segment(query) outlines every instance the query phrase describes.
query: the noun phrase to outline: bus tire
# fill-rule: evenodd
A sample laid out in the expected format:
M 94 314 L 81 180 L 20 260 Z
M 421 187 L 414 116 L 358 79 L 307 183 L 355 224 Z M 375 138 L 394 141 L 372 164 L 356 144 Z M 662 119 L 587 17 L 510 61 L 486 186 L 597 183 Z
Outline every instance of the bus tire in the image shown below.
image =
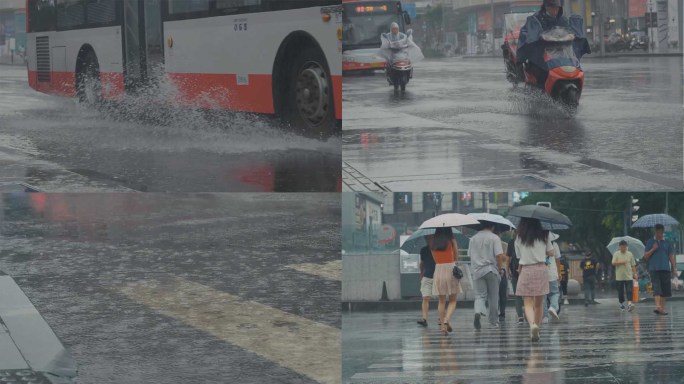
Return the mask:
M 92 107 L 96 107 L 100 105 L 102 101 L 102 86 L 100 76 L 99 66 L 96 55 L 91 51 L 86 51 L 79 59 L 79 63 L 77 73 L 77 87 L 76 87 L 78 99 L 83 104 Z
M 285 107 L 283 112 L 286 122 L 296 129 L 301 129 L 305 136 L 317 138 L 327 138 L 333 135 L 336 127 L 332 80 L 327 62 L 323 53 L 316 46 L 308 46 L 295 56 L 290 63 L 288 82 L 289 82 L 285 96 Z

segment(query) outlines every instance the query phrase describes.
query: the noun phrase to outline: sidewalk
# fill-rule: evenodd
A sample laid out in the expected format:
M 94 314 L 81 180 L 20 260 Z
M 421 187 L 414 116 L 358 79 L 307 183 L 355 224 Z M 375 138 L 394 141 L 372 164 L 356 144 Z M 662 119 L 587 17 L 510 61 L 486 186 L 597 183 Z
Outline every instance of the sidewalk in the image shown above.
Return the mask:
M 420 311 L 422 299 L 418 298 L 382 301 L 343 301 L 341 305 L 342 311 L 398 311 L 415 309 Z M 611 304 L 618 305 L 617 292 L 613 290 L 596 291 L 596 300 L 602 304 Z M 570 305 L 584 305 L 584 295 L 581 293 L 575 297 L 569 296 L 568 298 Z M 457 302 L 457 308 L 474 308 L 474 299 L 464 299 Z M 645 292 L 640 292 L 639 299 L 639 303 L 650 303 L 654 301 L 653 296 Z M 684 290 L 673 291 L 673 296 L 667 301 L 684 301 Z M 507 299 L 507 309 L 511 309 L 515 312 L 515 299 L 510 297 Z M 437 299 L 435 298 L 430 301 L 430 309 L 437 309 Z
M 16 56 L 14 58 L 14 63 L 12 63 L 11 58 L 12 57 L 6 56 L 0 56 L 0 65 L 24 66 L 26 65 L 20 57 Z

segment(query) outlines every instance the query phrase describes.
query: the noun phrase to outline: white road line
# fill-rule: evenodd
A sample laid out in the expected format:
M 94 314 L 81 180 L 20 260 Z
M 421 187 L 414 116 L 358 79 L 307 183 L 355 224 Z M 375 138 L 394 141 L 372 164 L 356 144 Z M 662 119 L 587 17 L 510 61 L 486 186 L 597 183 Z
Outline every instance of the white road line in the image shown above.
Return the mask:
M 297 271 L 331 280 L 341 281 L 342 271 L 342 260 L 340 259 L 321 264 L 311 263 L 293 264 L 286 267 Z
M 118 291 L 131 299 L 168 316 L 178 319 L 191 326 L 208 333 L 229 343 L 259 355 L 280 365 L 322 383 L 341 383 L 341 333 L 339 329 L 279 310 L 256 302 L 244 301 L 239 297 L 181 278 L 174 278 L 165 281 L 148 280 L 119 287 Z

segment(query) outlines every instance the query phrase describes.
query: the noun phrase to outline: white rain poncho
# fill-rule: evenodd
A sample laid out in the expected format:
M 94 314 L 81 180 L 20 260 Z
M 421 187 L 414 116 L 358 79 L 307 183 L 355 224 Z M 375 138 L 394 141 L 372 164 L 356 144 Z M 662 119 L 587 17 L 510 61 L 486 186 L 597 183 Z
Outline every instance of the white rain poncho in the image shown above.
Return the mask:
M 394 36 L 391 32 L 381 34 L 381 42 L 380 55 L 390 62 L 403 59 L 409 59 L 413 64 L 424 59 L 421 49 L 414 43 L 412 36 L 412 31 L 410 28 L 405 34 L 401 32 Z

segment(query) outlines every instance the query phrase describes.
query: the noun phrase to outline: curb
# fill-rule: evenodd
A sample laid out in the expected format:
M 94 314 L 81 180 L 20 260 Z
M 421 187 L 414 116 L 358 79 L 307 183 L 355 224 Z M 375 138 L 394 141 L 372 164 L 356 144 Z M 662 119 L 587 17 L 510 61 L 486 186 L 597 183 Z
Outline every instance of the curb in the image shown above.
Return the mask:
M 383 312 L 394 311 L 420 310 L 422 301 L 413 299 L 413 300 L 377 301 L 345 301 L 341 302 L 341 307 L 342 311 L 376 312 L 377 311 Z M 457 308 L 474 308 L 474 300 L 459 300 L 457 303 Z M 569 305 L 576 306 L 584 305 L 584 298 L 573 298 L 569 300 Z M 684 301 L 684 295 L 680 296 L 678 295 L 667 299 L 668 302 L 673 302 Z M 508 298 L 506 307 L 515 309 L 515 299 Z M 639 303 L 651 303 L 655 301 L 652 297 L 647 297 L 639 300 Z M 437 299 L 431 299 L 429 308 L 437 310 Z M 611 298 L 598 298 L 601 300 Z M 617 297 L 615 299 L 617 303 Z

